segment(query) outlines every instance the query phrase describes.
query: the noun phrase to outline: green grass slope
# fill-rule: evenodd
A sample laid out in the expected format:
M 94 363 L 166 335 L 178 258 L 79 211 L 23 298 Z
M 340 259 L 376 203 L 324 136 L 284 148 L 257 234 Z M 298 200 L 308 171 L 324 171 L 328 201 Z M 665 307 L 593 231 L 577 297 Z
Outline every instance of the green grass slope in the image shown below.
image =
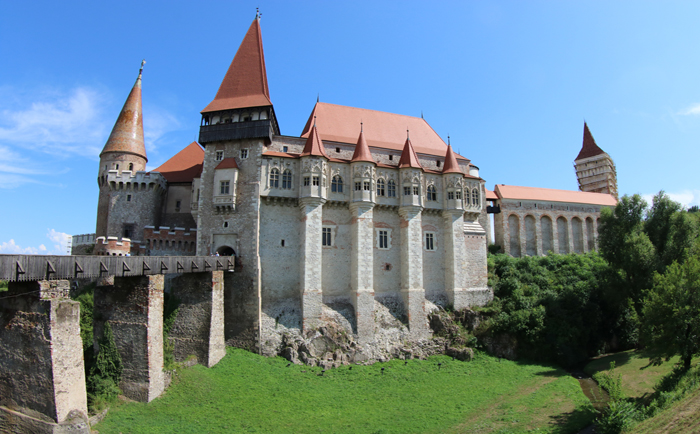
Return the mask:
M 696 433 L 700 432 L 700 390 L 695 390 L 654 417 L 646 420 L 633 428 L 631 432 L 639 434 L 675 434 Z
M 218 433 L 241 432 L 276 433 L 491 433 L 539 432 L 544 433 L 575 433 L 591 421 L 594 415 L 576 380 L 562 370 L 546 366 L 507 361 L 479 354 L 473 362 L 454 361 L 449 357 L 437 356 L 425 361 L 409 361 L 407 365 L 399 360 L 368 366 L 343 367 L 326 371 L 322 376 L 320 368 L 290 365 L 282 358 L 266 358 L 237 349 L 228 349 L 228 355 L 212 369 L 197 366 L 182 370 L 164 395 L 150 403 L 125 403 L 112 408 L 105 420 L 94 428 L 101 433 Z

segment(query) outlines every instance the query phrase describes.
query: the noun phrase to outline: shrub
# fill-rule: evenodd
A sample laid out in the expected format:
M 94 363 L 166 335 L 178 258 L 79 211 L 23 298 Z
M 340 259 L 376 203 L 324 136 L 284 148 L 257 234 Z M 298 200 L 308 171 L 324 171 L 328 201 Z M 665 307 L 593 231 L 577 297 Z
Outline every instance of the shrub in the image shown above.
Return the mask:
M 618 434 L 633 425 L 640 417 L 640 412 L 634 403 L 623 400 L 618 401 L 612 401 L 609 406 L 596 421 L 596 431 L 605 434 Z

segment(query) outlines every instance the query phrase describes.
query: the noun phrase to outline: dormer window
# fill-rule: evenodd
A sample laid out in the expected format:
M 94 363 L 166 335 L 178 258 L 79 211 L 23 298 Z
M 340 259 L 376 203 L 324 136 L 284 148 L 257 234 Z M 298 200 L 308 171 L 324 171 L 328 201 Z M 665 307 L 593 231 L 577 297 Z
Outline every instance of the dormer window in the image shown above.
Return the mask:
M 338 147 L 336 147 L 336 153 L 340 153 L 340 148 Z
M 286 152 L 284 153 L 288 152 L 288 146 L 283 146 L 283 152 Z
M 440 168 L 441 164 L 441 162 L 442 161 L 438 160 L 436 162 L 438 168 Z

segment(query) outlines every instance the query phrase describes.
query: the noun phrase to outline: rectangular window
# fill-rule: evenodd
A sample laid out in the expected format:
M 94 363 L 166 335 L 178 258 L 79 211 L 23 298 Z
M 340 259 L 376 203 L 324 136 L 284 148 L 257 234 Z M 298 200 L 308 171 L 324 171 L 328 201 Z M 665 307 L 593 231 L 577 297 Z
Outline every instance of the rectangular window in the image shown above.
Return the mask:
M 388 186 L 388 196 L 391 197 L 396 197 L 396 189 L 395 184 L 393 181 L 389 181 Z
M 456 189 L 455 194 L 456 199 L 461 199 L 461 190 L 457 190 Z
M 332 246 L 332 228 L 331 228 L 326 227 L 322 228 L 322 245 L 325 246 Z
M 222 195 L 226 195 L 230 193 L 230 181 L 226 180 L 228 181 L 221 181 L 220 184 L 220 194 Z
M 429 251 L 433 251 L 435 250 L 434 241 L 434 233 L 427 232 L 429 233 L 425 233 L 425 249 Z
M 364 181 L 363 184 L 363 190 L 366 191 L 370 191 L 370 182 L 368 181 Z
M 283 152 L 286 152 L 284 153 L 288 152 L 288 146 L 283 146 Z
M 177 202 L 176 200 L 175 210 L 178 211 L 180 210 L 181 206 L 181 202 L 179 199 Z
M 223 160 L 224 151 L 222 150 L 217 150 L 215 155 L 215 159 L 216 161 L 220 161 Z
M 131 195 L 127 195 L 127 201 L 131 201 Z
M 243 159 L 247 159 L 248 157 L 248 149 L 241 149 L 240 152 L 240 158 Z
M 404 187 L 404 195 L 409 196 L 407 195 L 411 195 L 411 187 L 405 186 Z
M 392 161 L 393 159 L 393 155 L 389 155 L 389 160 Z
M 419 194 L 419 188 L 414 186 L 413 189 L 413 195 L 418 196 Z
M 355 187 L 355 191 L 361 191 L 361 182 L 356 182 L 354 183 Z
M 316 186 L 320 185 L 319 178 L 319 176 L 313 176 L 313 185 Z
M 454 198 L 454 192 L 450 191 L 448 191 L 447 196 L 448 196 L 448 200 L 453 200 Z
M 388 231 L 386 230 L 379 230 L 378 233 L 378 247 L 381 249 L 388 249 Z
M 304 177 L 303 185 L 306 186 L 310 186 L 310 177 L 306 176 L 308 177 Z

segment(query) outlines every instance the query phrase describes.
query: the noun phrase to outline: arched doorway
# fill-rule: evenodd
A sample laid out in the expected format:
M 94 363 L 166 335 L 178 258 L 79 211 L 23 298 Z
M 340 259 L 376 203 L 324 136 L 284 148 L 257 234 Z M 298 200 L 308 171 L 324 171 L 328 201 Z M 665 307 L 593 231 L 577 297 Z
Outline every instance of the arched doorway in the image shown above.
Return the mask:
M 236 256 L 234 249 L 228 246 L 220 246 L 216 251 L 216 253 L 220 256 Z

